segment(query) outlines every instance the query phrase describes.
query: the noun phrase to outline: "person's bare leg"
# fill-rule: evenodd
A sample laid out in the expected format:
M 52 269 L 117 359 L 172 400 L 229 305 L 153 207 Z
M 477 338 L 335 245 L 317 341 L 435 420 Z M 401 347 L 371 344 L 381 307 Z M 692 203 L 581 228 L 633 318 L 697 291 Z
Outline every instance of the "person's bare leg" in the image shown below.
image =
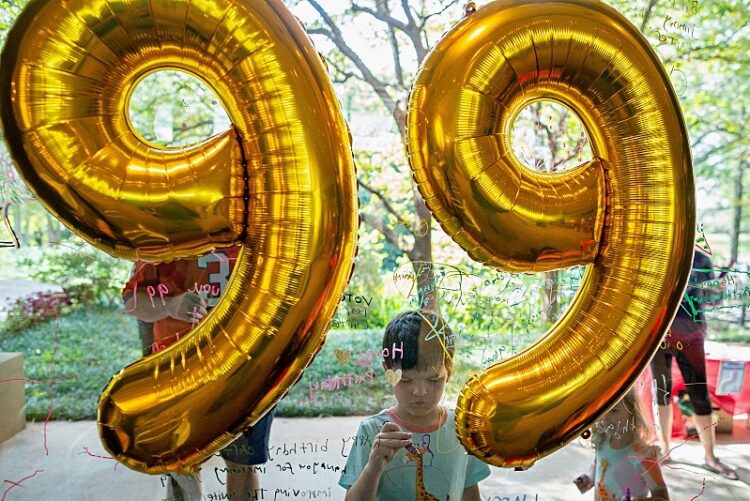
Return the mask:
M 715 434 L 715 425 L 712 415 L 695 415 L 694 418 L 698 427 L 699 437 L 703 445 L 705 454 L 705 461 L 708 466 L 719 471 L 721 475 L 728 479 L 737 480 L 738 476 L 735 470 L 719 461 L 714 454 Z
M 225 459 L 227 466 L 227 480 L 226 484 L 227 496 L 234 500 L 246 500 L 246 492 L 244 488 L 245 482 L 245 473 L 243 473 L 243 465 L 231 462 Z
M 665 460 L 670 459 L 670 441 L 672 432 L 673 416 L 672 405 L 661 406 L 663 405 L 658 405 L 658 410 L 659 430 L 657 430 L 657 436 L 662 452 L 662 456 Z
M 712 421 L 712 414 L 707 415 L 695 415 L 694 419 L 697 426 L 700 440 L 704 448 L 706 461 L 711 465 L 712 465 L 717 461 L 714 453 L 715 435 L 715 427 Z
M 260 490 L 260 485 L 259 476 L 252 465 L 247 466 L 248 470 L 245 477 L 245 485 L 246 491 L 250 493 L 250 497 L 253 498 L 254 494 Z
M 227 496 L 231 495 L 233 500 L 252 501 L 256 498 L 256 493 L 258 493 L 260 488 L 260 483 L 258 474 L 252 465 L 242 465 L 225 460 L 227 467 Z
M 185 501 L 202 501 L 202 490 L 198 472 L 190 475 L 172 474 L 172 476 L 176 481 L 183 493 Z

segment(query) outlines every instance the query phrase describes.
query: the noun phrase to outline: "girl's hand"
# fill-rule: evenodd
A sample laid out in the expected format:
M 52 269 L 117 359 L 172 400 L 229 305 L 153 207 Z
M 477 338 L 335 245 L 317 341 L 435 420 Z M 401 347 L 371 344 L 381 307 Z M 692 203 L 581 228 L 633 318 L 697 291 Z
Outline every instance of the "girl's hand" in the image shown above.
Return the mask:
M 584 493 L 591 489 L 594 486 L 594 482 L 588 474 L 583 474 L 575 478 L 574 483 L 581 493 Z
M 392 422 L 386 422 L 383 426 L 380 432 L 374 437 L 373 446 L 369 458 L 368 463 L 382 471 L 391 460 L 397 451 L 407 446 L 411 443 L 412 437 L 412 433 L 403 432 L 397 424 Z

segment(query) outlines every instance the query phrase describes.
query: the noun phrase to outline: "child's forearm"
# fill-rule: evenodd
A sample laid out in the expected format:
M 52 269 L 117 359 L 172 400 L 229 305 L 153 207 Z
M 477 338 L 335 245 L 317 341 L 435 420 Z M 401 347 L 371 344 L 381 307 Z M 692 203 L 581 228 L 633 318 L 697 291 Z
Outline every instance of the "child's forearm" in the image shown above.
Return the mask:
M 203 318 L 208 313 L 204 302 L 199 295 L 191 293 L 184 293 L 174 296 L 160 296 L 156 299 L 140 291 L 126 298 L 125 303 L 127 313 L 143 321 L 154 322 L 169 317 L 187 322 L 195 322 Z
M 586 473 L 591 479 L 595 479 L 596 463 L 597 462 L 593 461 L 592 461 L 589 466 Z
M 380 478 L 383 472 L 383 468 L 378 468 L 372 465 L 372 462 L 368 462 L 360 475 L 353 485 L 348 489 L 345 497 L 345 501 L 374 501 Z
M 139 292 L 129 296 L 125 302 L 126 312 L 142 321 L 149 322 L 154 322 L 169 317 L 169 312 L 168 305 L 162 303 L 158 298 L 152 306 L 151 300 L 154 299 L 143 292 Z M 164 298 L 165 303 L 172 298 Z
M 463 493 L 461 501 L 481 501 L 481 497 L 479 488 L 478 484 L 474 484 L 474 485 L 466 488 Z

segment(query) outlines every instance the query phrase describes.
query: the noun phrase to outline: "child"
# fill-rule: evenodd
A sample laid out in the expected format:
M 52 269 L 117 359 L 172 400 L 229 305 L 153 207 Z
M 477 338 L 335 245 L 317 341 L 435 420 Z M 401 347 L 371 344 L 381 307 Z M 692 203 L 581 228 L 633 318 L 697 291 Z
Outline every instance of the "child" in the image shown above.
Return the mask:
M 396 405 L 364 420 L 360 425 L 339 484 L 347 490 L 346 500 L 438 500 L 443 501 L 480 500 L 478 482 L 490 475 L 489 467 L 477 458 L 467 455 L 456 436 L 453 411 L 445 409 L 440 403 L 446 382 L 451 373 L 453 351 L 451 330 L 440 317 L 430 312 L 409 311 L 395 316 L 386 327 L 382 346 L 389 349 L 391 355 L 383 360 L 386 377 L 393 386 Z M 403 350 L 392 348 L 402 344 Z
M 137 262 L 133 274 L 123 290 L 123 297 L 127 312 L 144 322 L 153 322 L 153 343 L 151 351 L 158 352 L 179 340 L 181 336 L 188 334 L 218 301 L 226 286 L 239 253 L 239 246 L 220 249 L 194 260 L 180 260 L 164 263 Z M 256 499 L 260 488 L 260 481 L 254 466 L 267 462 L 270 430 L 275 408 L 219 453 L 227 464 L 227 497 L 236 501 Z M 199 501 L 203 499 L 199 472 L 189 476 L 172 473 L 167 498 L 189 501 Z
M 635 390 L 631 389 L 594 427 L 592 435 L 592 442 L 596 451 L 595 461 L 587 474 L 580 475 L 574 482 L 582 494 L 595 486 L 595 500 L 601 501 L 669 500 L 668 493 L 657 458 L 658 454 L 658 447 L 648 445 L 649 432 L 640 410 Z

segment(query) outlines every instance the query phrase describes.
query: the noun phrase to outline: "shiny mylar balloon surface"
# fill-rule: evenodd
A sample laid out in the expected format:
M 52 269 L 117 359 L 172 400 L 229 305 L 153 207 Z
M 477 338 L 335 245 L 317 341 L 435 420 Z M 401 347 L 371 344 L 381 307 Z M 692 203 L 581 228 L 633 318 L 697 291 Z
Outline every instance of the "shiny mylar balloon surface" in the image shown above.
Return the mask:
M 584 264 L 589 265 L 578 292 L 566 313 L 539 342 L 517 356 L 477 373 L 465 385 L 456 408 L 457 432 L 469 452 L 497 466 L 526 467 L 575 438 L 624 393 L 651 358 L 678 307 L 691 267 L 695 213 L 690 145 L 678 101 L 665 72 L 647 41 L 629 21 L 603 2 L 588 0 L 535 1 L 495 1 L 470 14 L 441 39 L 426 59 L 412 91 L 408 116 L 409 158 L 418 187 L 439 224 L 476 260 L 507 271 L 532 272 Z M 510 146 L 511 128 L 519 111 L 540 99 L 567 105 L 581 120 L 590 138 L 594 160 L 564 173 L 535 173 L 521 164 Z
M 323 64 L 303 29 L 280 1 L 170 1 L 31 0 L 8 35 L 0 63 L 0 111 L 6 141 L 22 175 L 43 204 L 75 232 L 99 248 L 119 257 L 163 261 L 200 255 L 219 247 L 242 245 L 233 276 L 219 303 L 192 333 L 164 351 L 132 364 L 113 377 L 99 402 L 99 430 L 105 446 L 116 459 L 143 472 L 190 471 L 256 421 L 286 393 L 318 351 L 352 270 L 358 219 L 354 170 L 347 130 Z M 234 125 L 232 130 L 194 146 L 166 150 L 147 143 L 132 130 L 127 115 L 129 96 L 141 78 L 161 69 L 179 69 L 202 79 L 217 93 Z

